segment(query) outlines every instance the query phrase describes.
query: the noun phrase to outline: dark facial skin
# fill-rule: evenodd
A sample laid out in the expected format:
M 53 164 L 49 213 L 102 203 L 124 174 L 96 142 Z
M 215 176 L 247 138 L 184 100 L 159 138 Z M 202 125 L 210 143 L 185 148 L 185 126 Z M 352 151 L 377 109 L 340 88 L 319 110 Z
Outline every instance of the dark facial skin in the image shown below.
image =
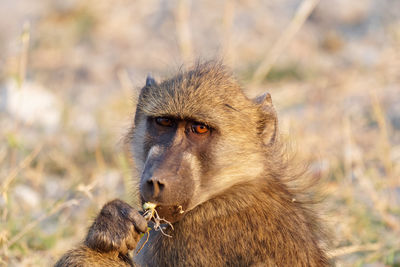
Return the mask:
M 147 131 L 145 145 L 145 152 L 147 156 L 143 170 L 140 183 L 140 189 L 142 201 L 156 203 L 158 206 L 157 210 L 160 216 L 172 222 L 179 220 L 183 214 L 183 212 L 189 208 L 191 199 L 195 193 L 196 183 L 200 179 L 199 175 L 201 166 L 201 162 L 207 148 L 214 134 L 214 129 L 202 123 L 189 119 L 185 120 L 168 117 L 149 117 L 147 120 Z

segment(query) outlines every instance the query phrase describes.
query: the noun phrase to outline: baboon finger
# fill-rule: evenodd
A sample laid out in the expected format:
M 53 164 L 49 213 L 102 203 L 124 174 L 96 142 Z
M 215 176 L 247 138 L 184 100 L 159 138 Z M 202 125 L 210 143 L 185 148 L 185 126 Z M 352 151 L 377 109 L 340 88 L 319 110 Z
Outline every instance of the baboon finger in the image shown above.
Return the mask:
M 132 222 L 134 225 L 136 230 L 143 233 L 147 231 L 147 227 L 148 227 L 146 219 L 142 216 L 140 214 L 138 211 L 132 209 L 129 213 L 128 217 Z
M 118 247 L 118 251 L 123 254 L 124 254 L 128 253 L 129 249 L 127 244 L 125 243 L 127 242 L 121 242 L 121 244 L 119 248 Z
M 128 249 L 128 250 L 132 250 L 135 249 L 136 246 L 141 237 L 140 236 L 135 229 L 136 228 L 132 225 L 130 230 L 130 234 L 126 237 L 125 242 Z

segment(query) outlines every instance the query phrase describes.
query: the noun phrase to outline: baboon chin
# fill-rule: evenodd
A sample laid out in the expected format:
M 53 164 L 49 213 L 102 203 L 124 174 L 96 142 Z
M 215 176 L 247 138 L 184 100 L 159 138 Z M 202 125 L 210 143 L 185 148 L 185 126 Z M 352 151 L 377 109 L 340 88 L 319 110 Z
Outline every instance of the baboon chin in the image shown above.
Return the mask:
M 192 69 L 180 72 L 171 78 L 158 82 L 149 76 L 139 96 L 133 125 L 129 138 L 138 175 L 137 179 L 142 203 L 152 203 L 156 205 L 155 214 L 149 222 L 148 211 L 137 211 L 127 204 L 119 200 L 111 201 L 105 205 L 93 223 L 83 244 L 67 253 L 57 262 L 56 266 L 92 266 L 96 265 L 121 266 L 328 266 L 329 262 L 323 248 L 324 240 L 316 215 L 309 206 L 302 202 L 299 194 L 305 194 L 292 188 L 287 181 L 296 179 L 298 185 L 302 178 L 291 173 L 279 138 L 277 117 L 268 92 L 252 100 L 245 96 L 240 86 L 226 67 L 218 61 L 197 63 Z M 128 253 L 134 249 L 133 259 Z

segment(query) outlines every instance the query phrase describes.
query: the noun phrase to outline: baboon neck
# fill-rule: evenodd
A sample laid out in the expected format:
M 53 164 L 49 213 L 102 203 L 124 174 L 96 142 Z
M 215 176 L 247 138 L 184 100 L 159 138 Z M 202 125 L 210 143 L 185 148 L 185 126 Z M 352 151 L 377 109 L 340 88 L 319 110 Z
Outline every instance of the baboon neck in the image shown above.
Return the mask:
M 213 220 L 219 217 L 231 216 L 235 214 L 239 216 L 255 209 L 255 208 L 266 211 L 272 207 L 277 207 L 283 205 L 288 205 L 295 210 L 295 206 L 291 203 L 293 198 L 294 198 L 286 186 L 282 183 L 266 179 L 263 178 L 251 181 L 247 181 L 242 184 L 238 184 L 230 188 L 223 193 L 215 197 L 200 205 L 187 214 L 187 220 L 194 220 L 198 223 L 207 223 L 208 220 Z

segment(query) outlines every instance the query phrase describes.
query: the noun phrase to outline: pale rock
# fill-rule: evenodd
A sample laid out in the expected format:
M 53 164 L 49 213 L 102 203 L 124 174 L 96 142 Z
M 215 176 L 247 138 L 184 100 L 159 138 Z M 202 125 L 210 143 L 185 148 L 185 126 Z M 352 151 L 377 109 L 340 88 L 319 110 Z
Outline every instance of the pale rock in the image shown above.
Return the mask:
M 14 118 L 29 125 L 43 127 L 45 130 L 50 131 L 57 129 L 61 119 L 61 103 L 53 93 L 40 85 L 32 82 L 25 82 L 20 88 L 15 81 L 10 81 L 5 88 L 2 88 L 0 105 L 0 110 L 5 111 Z
M 23 201 L 24 203 L 25 204 L 32 208 L 37 207 L 40 203 L 40 196 L 38 192 L 37 192 L 27 185 L 19 184 L 20 185 L 16 185 L 13 191 L 16 198 Z

